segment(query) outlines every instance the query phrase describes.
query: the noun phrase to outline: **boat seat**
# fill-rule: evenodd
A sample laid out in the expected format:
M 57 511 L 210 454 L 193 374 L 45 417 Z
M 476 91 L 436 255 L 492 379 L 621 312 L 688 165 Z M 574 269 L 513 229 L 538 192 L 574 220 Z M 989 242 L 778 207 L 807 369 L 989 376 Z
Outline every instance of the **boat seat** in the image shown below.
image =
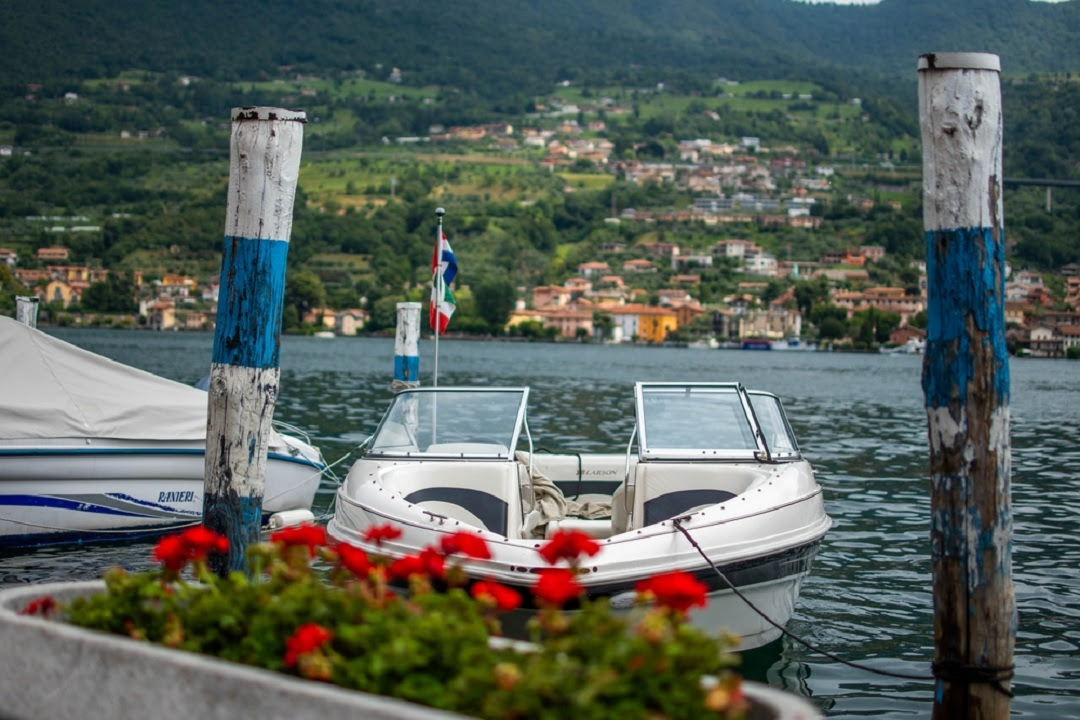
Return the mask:
M 422 511 L 486 529 L 505 537 L 517 536 L 520 523 L 521 507 L 516 464 L 495 461 L 470 463 L 433 461 L 416 464 L 405 464 L 387 468 L 380 474 L 380 480 L 387 489 L 400 494 L 404 500 L 415 505 Z M 519 518 L 511 523 L 511 517 Z
M 688 514 L 735 497 L 768 474 L 767 470 L 739 465 L 726 464 L 660 463 L 640 463 L 637 468 L 631 520 L 633 527 L 643 527 L 675 517 Z

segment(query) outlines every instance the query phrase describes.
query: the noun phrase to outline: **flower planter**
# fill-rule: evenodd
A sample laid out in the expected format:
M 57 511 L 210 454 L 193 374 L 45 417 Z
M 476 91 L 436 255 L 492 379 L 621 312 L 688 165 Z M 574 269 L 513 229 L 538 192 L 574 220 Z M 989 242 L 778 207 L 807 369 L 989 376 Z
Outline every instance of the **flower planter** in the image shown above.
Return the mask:
M 39 718 L 78 718 L 86 720 L 140 720 L 151 717 L 161 720 L 318 717 L 322 720 L 366 718 L 372 720 L 460 720 L 463 716 L 385 697 L 361 693 L 277 673 L 96 632 L 52 620 L 17 614 L 31 601 L 48 595 L 62 603 L 75 597 L 104 591 L 101 580 L 11 587 L 0 590 L 0 700 L 0 716 L 7 720 L 35 720 Z M 751 704 L 748 720 L 812 720 L 822 717 L 817 708 L 802 697 L 747 681 L 743 689 Z

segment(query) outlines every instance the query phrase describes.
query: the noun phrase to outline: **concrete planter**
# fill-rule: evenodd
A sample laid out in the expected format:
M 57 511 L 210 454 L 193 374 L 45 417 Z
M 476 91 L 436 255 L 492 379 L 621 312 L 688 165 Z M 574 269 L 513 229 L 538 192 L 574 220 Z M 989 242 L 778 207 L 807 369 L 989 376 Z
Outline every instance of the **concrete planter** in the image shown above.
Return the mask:
M 32 600 L 49 595 L 61 603 L 77 596 L 103 592 L 103 581 L 25 585 L 0 590 L 0 681 L 0 718 L 7 720 L 70 719 L 89 720 L 142 720 L 151 716 L 157 720 L 234 720 L 248 716 L 263 719 L 315 717 L 325 720 L 462 720 L 463 716 L 389 698 L 356 692 L 268 671 L 87 630 L 51 620 L 17 614 Z M 803 698 L 756 683 L 745 683 L 745 690 L 752 703 L 749 720 L 814 720 L 822 717 L 817 708 Z

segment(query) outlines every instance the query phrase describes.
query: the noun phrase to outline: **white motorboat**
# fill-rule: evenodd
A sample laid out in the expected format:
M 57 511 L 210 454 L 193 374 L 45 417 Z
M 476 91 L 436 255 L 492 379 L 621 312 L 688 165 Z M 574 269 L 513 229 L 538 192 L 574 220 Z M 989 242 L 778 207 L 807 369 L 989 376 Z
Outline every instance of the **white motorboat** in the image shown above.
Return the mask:
M 61 543 L 127 539 L 159 533 L 200 522 L 202 514 L 208 403 L 206 392 L 110 360 L 5 317 L 0 317 L 0 508 L 0 547 L 26 547 Z M 319 450 L 304 439 L 274 432 L 269 440 L 263 503 L 263 521 L 288 522 L 313 518 L 310 509 L 326 465 Z
M 605 454 L 555 454 L 536 452 L 527 421 L 528 388 L 419 387 L 399 392 L 337 493 L 335 513 L 326 529 L 335 539 L 396 559 L 439 544 L 447 534 L 468 530 L 487 541 L 492 559 L 463 561 L 463 568 L 471 579 L 489 578 L 517 589 L 526 599 L 544 562 L 537 549 L 558 529 L 580 530 L 595 538 L 601 550 L 588 559 L 578 580 L 590 598 L 608 598 L 615 609 L 630 608 L 636 582 L 674 569 L 689 572 L 708 587 L 708 605 L 691 610 L 691 622 L 713 631 L 725 629 L 740 638 L 742 650 L 762 646 L 782 633 L 747 604 L 746 599 L 781 626 L 791 618 L 802 581 L 831 522 L 811 466 L 802 456 L 778 398 L 766 392 L 748 391 L 737 383 L 642 383 L 635 385 L 636 425 L 624 452 Z M 400 539 L 366 542 L 365 531 L 390 523 L 403 530 Z

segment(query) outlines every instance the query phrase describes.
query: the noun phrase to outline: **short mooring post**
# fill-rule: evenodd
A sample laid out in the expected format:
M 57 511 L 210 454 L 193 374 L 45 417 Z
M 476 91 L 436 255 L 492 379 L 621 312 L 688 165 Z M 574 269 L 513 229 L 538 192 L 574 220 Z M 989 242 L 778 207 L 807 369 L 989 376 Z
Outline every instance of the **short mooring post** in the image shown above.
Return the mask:
M 39 298 L 35 296 L 16 296 L 16 321 L 33 328 L 37 328 L 37 321 L 40 302 Z
M 395 392 L 402 389 L 419 386 L 419 363 L 418 344 L 420 333 L 420 320 L 421 302 L 398 302 L 397 307 L 394 366 L 394 378 L 391 387 Z
M 1004 277 L 1005 251 L 1002 204 L 1002 115 L 998 56 L 978 53 L 937 53 L 919 58 L 919 100 L 923 155 L 924 220 L 927 251 L 928 301 L 927 345 L 923 367 L 923 383 L 929 428 L 931 495 L 931 556 L 933 577 L 936 687 L 932 717 L 937 720 L 973 718 L 1003 720 L 1009 718 L 1014 646 L 1017 622 L 1011 567 L 1012 520 L 1010 506 L 1009 375 L 1004 316 Z
M 224 251 L 209 388 L 203 519 L 205 526 L 229 538 L 229 551 L 211 558 L 211 568 L 220 575 L 245 568 L 246 547 L 259 539 L 268 442 L 279 381 L 279 352 L 287 254 L 302 145 L 304 112 L 266 107 L 233 109 Z

